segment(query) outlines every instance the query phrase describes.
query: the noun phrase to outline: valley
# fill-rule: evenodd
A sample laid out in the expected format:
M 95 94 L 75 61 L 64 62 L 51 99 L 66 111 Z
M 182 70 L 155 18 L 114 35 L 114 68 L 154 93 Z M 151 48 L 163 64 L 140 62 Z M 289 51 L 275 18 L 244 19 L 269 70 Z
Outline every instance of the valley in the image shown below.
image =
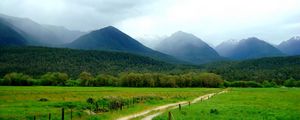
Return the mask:
M 210 0 L 158 0 L 150 1 L 132 0 L 128 1 L 118 0 L 1 0 L 0 5 L 0 120 L 203 120 L 300 120 L 300 47 L 299 20 L 300 2 L 296 0 L 281 1 L 235 0 L 218 1 Z

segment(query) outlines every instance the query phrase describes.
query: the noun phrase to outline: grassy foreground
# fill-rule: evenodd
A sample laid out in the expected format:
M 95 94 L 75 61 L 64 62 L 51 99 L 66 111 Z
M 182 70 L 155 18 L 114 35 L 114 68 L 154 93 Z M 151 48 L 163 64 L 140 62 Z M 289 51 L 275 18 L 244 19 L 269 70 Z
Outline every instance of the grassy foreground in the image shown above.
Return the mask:
M 33 119 L 34 115 L 38 120 L 43 119 L 48 119 L 48 114 L 51 113 L 52 120 L 61 119 L 61 108 L 71 104 L 81 105 L 83 108 L 73 108 L 73 120 L 80 119 L 96 119 L 107 120 L 114 119 L 119 117 L 137 112 L 149 108 L 159 105 L 185 100 L 189 100 L 202 95 L 218 91 L 222 89 L 204 88 L 130 88 L 108 87 L 54 87 L 36 86 L 24 87 L 4 86 L 0 86 L 0 120 L 8 120 Z M 84 108 L 86 104 L 87 106 L 86 100 L 90 97 L 98 99 L 109 96 L 125 98 L 129 98 L 139 96 L 158 97 L 162 99 L 158 100 L 147 100 L 129 107 L 125 108 L 122 110 L 98 113 L 94 115 L 88 115 L 88 110 Z M 70 109 L 66 108 L 65 111 L 65 120 L 70 120 Z M 50 101 L 38 101 L 42 98 L 46 98 Z
M 171 110 L 173 120 L 202 120 L 200 119 L 209 120 L 300 120 L 300 88 L 233 88 L 228 93 L 217 95 L 209 100 L 203 102 L 197 103 L 191 106 L 186 106 L 180 111 L 177 109 Z M 155 118 L 154 120 L 166 120 L 168 117 L 168 111 L 162 115 Z

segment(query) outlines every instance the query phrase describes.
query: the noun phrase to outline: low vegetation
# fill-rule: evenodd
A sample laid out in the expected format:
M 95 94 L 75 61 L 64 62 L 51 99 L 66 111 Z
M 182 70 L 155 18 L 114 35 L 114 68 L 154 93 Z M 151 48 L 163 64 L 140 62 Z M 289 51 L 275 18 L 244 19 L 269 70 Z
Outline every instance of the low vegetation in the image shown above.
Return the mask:
M 180 109 L 182 110 L 176 109 L 170 111 L 172 115 L 172 120 L 197 120 L 201 119 L 224 120 L 238 120 L 242 119 L 249 120 L 271 120 L 275 119 L 280 120 L 296 120 L 300 119 L 300 89 L 296 88 L 233 88 L 228 93 L 217 95 L 213 97 L 209 100 L 198 103 L 191 106 L 187 106 Z M 164 120 L 168 119 L 168 110 L 162 115 L 157 117 L 153 120 Z
M 274 81 L 268 81 L 266 80 L 261 82 L 251 81 L 227 81 L 223 80 L 221 76 L 211 73 L 202 72 L 198 73 L 192 72 L 184 74 L 174 74 L 152 73 L 132 73 L 134 72 L 126 73 L 122 73 L 116 76 L 112 75 L 105 74 L 101 74 L 94 76 L 88 72 L 83 72 L 79 74 L 78 78 L 74 79 L 70 78 L 67 73 L 53 72 L 49 72 L 37 78 L 34 78 L 28 75 L 21 73 L 9 73 L 4 76 L 2 80 L 0 78 L 0 85 L 5 86 L 103 86 L 126 87 L 212 87 L 216 88 L 221 87 L 277 87 L 281 86 L 292 87 L 300 87 L 300 80 L 296 80 L 292 78 L 284 81 L 283 83 Z
M 202 95 L 219 91 L 222 89 L 210 88 L 142 88 L 98 87 L 69 87 L 47 86 L 2 86 L 0 89 L 0 120 L 8 120 L 33 119 L 34 115 L 38 119 L 48 119 L 49 113 L 51 113 L 51 119 L 61 119 L 61 114 L 62 108 L 64 108 L 65 116 L 65 120 L 69 120 L 71 116 L 71 111 L 72 109 L 73 120 L 82 119 L 90 119 L 109 120 L 137 112 L 160 105 L 186 100 L 190 100 Z

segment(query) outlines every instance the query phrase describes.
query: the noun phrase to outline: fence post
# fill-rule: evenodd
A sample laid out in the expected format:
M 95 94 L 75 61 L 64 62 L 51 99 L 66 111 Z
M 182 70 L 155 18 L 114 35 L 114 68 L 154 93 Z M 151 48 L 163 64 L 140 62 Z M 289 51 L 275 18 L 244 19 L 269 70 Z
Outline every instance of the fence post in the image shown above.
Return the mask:
M 181 104 L 179 104 L 179 109 L 181 112 Z
M 36 116 L 34 114 L 34 120 L 36 120 Z
M 51 120 L 51 113 L 49 113 L 48 118 L 50 120 Z
M 62 120 L 64 120 L 64 108 L 62 108 Z
M 172 116 L 170 111 L 168 114 L 168 120 L 172 120 Z
M 191 103 L 189 100 L 189 105 L 190 107 Z

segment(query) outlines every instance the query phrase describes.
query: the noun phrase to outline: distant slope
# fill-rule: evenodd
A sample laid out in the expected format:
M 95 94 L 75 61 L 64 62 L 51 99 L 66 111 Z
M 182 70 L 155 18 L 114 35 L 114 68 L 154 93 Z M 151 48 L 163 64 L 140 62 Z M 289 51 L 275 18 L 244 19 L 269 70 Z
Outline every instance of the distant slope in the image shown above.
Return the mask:
M 108 26 L 108 27 L 93 31 L 87 34 L 82 36 L 71 43 L 66 45 L 66 47 L 77 49 L 94 50 L 116 51 L 119 51 L 132 53 L 151 57 L 157 59 L 174 63 L 180 62 L 182 62 L 170 56 L 153 50 L 143 45 L 131 37 L 116 28 L 112 26 Z
M 300 55 L 300 36 L 295 36 L 297 37 L 292 37 L 292 38 L 286 41 L 284 41 L 277 46 L 281 51 L 289 55 Z
M 37 45 L 50 46 L 54 46 L 72 41 L 71 39 L 75 39 L 81 35 L 84 33 L 82 33 L 77 31 L 73 31 L 65 29 L 58 29 L 59 27 L 55 26 L 57 27 L 53 26 L 49 27 L 49 25 L 42 25 L 36 22 L 26 18 L 21 18 L 9 16 L 1 14 L 0 13 L 0 18 L 6 22 L 10 24 L 15 28 L 19 30 L 18 33 L 25 37 L 28 42 L 29 45 Z
M 219 56 L 217 52 L 206 43 L 200 39 L 193 35 L 179 31 L 173 34 L 169 37 L 165 39 L 156 47 L 158 51 L 174 56 L 179 59 L 187 61 L 196 64 L 198 64 L 205 63 L 224 59 Z
M 56 34 L 54 35 L 61 39 L 63 43 L 69 43 L 73 41 L 83 35 L 87 33 L 84 32 L 75 30 L 70 30 L 66 28 L 61 26 L 47 25 L 42 25 L 46 28 L 54 34 Z
M 62 43 L 61 40 L 50 31 L 46 29 L 41 25 L 29 19 L 23 18 L 14 17 L 3 15 L 0 14 L 0 17 L 20 30 L 25 33 L 29 36 L 29 38 L 25 38 L 30 41 L 36 41 L 34 42 L 30 42 L 30 44 L 35 45 L 45 45 L 60 44 Z
M 220 44 L 219 45 L 215 47 L 215 50 L 220 54 L 218 55 L 225 56 L 229 56 L 231 55 L 233 50 L 234 50 L 236 45 L 237 45 L 239 41 L 238 40 L 230 39 L 232 40 L 225 41 Z
M 208 71 L 216 73 L 220 75 L 227 80 L 231 81 L 240 80 L 253 80 L 263 82 L 261 81 L 268 80 L 274 80 L 280 82 L 281 82 L 290 78 L 294 78 L 295 79 L 300 80 L 300 56 L 291 56 L 287 57 L 269 57 L 256 59 L 240 61 L 232 62 L 219 62 L 202 65 L 204 66 L 202 67 Z
M 237 43 L 233 44 L 230 45 L 230 44 L 223 43 L 216 47 L 216 50 L 219 51 L 220 55 L 226 57 L 233 59 L 241 60 L 245 59 L 249 59 L 267 57 L 276 56 L 280 56 L 284 55 L 281 51 L 268 43 L 264 41 L 254 37 L 252 37 L 250 38 L 241 40 Z M 227 52 L 222 52 L 222 51 L 226 51 Z M 229 48 L 231 49 L 228 49 Z
M 15 30 L 13 28 L 10 24 L 4 21 L 0 18 L 0 46 L 15 45 L 25 45 L 27 43 L 25 38 L 21 35 Z
M 145 72 L 151 71 L 153 72 L 166 71 L 170 71 L 175 68 L 175 65 L 170 64 L 152 59 L 148 57 L 140 56 L 132 54 L 117 52 L 98 51 L 92 50 L 76 50 L 61 48 L 30 47 L 0 47 L 0 76 L 10 72 L 20 72 L 25 73 L 31 75 L 39 75 L 43 74 L 47 72 L 65 72 L 74 77 L 80 74 L 80 72 L 85 71 L 91 72 L 94 74 L 102 73 L 117 74 L 121 72 L 130 72 L 128 71 Z

